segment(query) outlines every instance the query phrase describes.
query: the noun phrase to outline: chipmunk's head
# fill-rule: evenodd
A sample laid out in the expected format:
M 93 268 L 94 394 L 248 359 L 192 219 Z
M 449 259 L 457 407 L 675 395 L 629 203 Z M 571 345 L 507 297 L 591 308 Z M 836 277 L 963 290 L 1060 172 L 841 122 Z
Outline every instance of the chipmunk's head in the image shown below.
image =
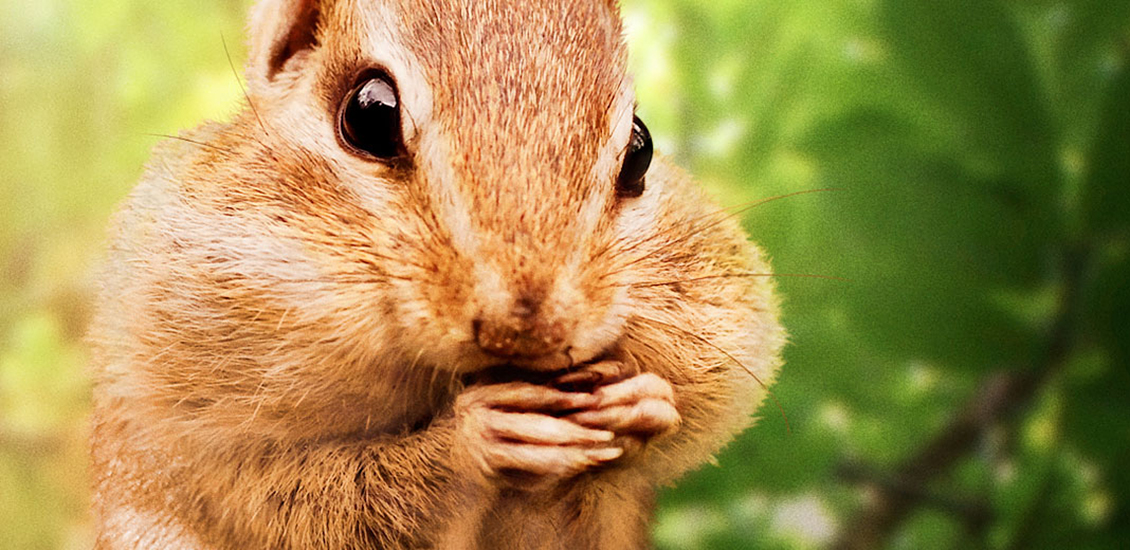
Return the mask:
M 618 251 L 649 234 L 657 200 L 655 189 L 644 181 L 653 154 L 647 128 L 636 118 L 619 15 L 614 0 L 529 1 L 525 0 L 265 0 L 256 8 L 251 22 L 250 99 L 263 128 L 254 130 L 264 153 L 242 170 L 267 176 L 247 198 L 285 213 L 285 227 L 318 269 L 307 291 L 328 309 L 307 313 L 341 325 L 341 342 L 392 341 L 403 356 L 466 372 L 504 361 L 543 371 L 594 358 L 615 344 L 628 314 L 627 282 L 634 278 Z

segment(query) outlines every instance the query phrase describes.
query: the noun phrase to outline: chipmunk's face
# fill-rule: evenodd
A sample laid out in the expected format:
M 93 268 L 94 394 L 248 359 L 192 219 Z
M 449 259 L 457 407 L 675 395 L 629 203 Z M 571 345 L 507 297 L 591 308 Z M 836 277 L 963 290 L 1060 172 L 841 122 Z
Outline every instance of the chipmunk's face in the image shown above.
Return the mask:
M 262 3 L 252 24 L 251 100 L 266 123 L 263 144 L 300 152 L 307 164 L 278 180 L 280 200 L 291 202 L 292 226 L 305 228 L 305 254 L 318 260 L 325 315 L 329 323 L 342 316 L 343 337 L 388 348 L 391 341 L 404 358 L 458 371 L 471 371 L 503 362 L 546 371 L 592 359 L 615 348 L 631 306 L 626 287 L 637 277 L 622 251 L 649 234 L 657 199 L 646 178 L 652 147 L 646 128 L 634 115 L 634 96 L 625 73 L 625 53 L 616 6 L 611 0 L 528 1 L 524 0 L 367 0 L 327 1 L 278 0 Z

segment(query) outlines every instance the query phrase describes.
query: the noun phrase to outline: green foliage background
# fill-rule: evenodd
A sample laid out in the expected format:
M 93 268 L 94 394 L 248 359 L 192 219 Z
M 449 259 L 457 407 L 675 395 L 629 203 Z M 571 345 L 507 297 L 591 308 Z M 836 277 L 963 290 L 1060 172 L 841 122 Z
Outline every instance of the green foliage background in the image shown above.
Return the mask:
M 710 465 L 663 494 L 654 535 L 659 548 L 1119 548 L 1130 539 L 1130 165 L 1130 2 L 1119 0 L 794 0 L 624 0 L 641 108 L 661 150 L 674 155 L 730 205 L 828 187 L 839 191 L 794 196 L 756 206 L 744 214 L 748 229 L 773 255 L 777 273 L 841 278 L 779 277 L 792 344 L 775 395 L 785 413 L 767 403 L 762 421 Z M 0 277 L 0 549 L 87 548 L 85 437 L 89 390 L 81 340 L 106 218 L 137 177 L 155 138 L 237 110 L 241 96 L 220 41 L 224 35 L 238 64 L 246 0 L 119 2 L 3 0 L 0 16 Z M 884 505 L 898 509 L 898 518 L 865 537 Z M 957 425 L 967 437 L 938 442 Z

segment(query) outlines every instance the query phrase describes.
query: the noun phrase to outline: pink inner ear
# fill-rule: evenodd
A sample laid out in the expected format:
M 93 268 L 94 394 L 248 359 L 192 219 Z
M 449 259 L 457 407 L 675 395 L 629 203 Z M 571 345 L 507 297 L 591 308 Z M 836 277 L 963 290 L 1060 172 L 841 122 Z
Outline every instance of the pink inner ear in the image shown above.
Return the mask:
M 291 12 L 287 18 L 289 25 L 286 34 L 279 37 L 273 49 L 268 69 L 268 78 L 273 78 L 285 65 L 288 60 L 301 51 L 313 48 L 318 43 L 316 34 L 320 16 L 317 0 L 299 0 L 291 3 L 290 8 Z

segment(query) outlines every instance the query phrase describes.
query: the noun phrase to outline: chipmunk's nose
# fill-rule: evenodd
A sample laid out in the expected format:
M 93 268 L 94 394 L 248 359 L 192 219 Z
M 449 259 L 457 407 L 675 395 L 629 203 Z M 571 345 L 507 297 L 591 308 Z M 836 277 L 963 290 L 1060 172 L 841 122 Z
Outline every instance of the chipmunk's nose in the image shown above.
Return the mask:
M 507 313 L 502 315 L 482 314 L 473 321 L 473 328 L 476 341 L 481 350 L 492 356 L 508 360 L 532 360 L 556 354 L 563 350 L 565 342 L 565 329 L 561 323 L 546 319 L 541 313 L 542 299 L 527 295 L 517 298 Z

